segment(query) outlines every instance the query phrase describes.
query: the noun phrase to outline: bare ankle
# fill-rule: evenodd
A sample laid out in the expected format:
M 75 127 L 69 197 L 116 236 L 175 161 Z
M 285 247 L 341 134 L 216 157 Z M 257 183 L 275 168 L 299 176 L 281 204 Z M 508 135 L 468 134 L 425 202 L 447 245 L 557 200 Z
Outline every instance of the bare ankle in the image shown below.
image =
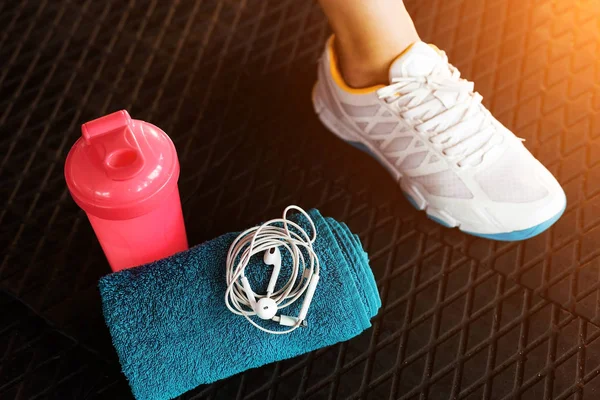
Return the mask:
M 388 83 L 388 67 L 378 67 L 364 63 L 346 60 L 341 60 L 340 71 L 345 82 L 349 86 L 353 88 L 363 88 L 378 85 L 384 85 Z
M 387 85 L 389 81 L 388 75 L 389 69 L 393 61 L 407 48 L 413 43 L 419 40 L 418 36 L 408 38 L 403 42 L 397 43 L 393 43 L 387 46 L 369 46 L 362 49 L 345 44 L 340 45 L 337 39 L 334 43 L 336 53 L 338 57 L 339 66 L 342 77 L 347 85 L 354 88 L 361 88 L 379 85 Z
M 402 0 L 319 0 L 335 34 L 335 46 L 339 61 L 341 74 L 345 79 L 347 85 L 357 88 L 388 83 L 388 68 L 393 61 L 404 49 L 420 39 Z

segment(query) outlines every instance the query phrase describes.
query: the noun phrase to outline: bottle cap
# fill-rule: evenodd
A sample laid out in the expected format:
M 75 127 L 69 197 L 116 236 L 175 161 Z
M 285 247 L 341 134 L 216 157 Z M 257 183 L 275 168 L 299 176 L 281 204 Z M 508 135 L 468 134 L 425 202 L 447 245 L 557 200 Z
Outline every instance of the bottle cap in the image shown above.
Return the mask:
M 162 130 L 151 124 L 138 120 L 133 120 L 124 109 L 89 122 L 82 125 L 82 136 L 74 145 L 68 155 L 65 166 L 65 176 L 69 190 L 76 203 L 88 213 L 104 219 L 130 219 L 148 213 L 154 209 L 176 189 L 179 175 L 179 165 L 175 148 L 171 140 Z

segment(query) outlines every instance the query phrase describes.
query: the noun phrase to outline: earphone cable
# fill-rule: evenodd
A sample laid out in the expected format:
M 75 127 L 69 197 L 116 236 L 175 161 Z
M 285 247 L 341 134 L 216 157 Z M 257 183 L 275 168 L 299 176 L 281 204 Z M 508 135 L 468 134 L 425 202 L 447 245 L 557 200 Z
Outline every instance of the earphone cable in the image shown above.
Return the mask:
M 317 279 L 320 272 L 319 260 L 313 248 L 317 233 L 314 223 L 308 214 L 300 207 L 291 205 L 284 210 L 282 218 L 272 219 L 259 226 L 251 228 L 243 232 L 234 240 L 229 249 L 226 262 L 226 273 L 227 289 L 225 295 L 225 303 L 228 309 L 235 314 L 244 316 L 251 324 L 263 331 L 274 334 L 284 334 L 292 332 L 304 322 L 298 318 L 293 326 L 285 330 L 272 330 L 261 326 L 251 318 L 257 314 L 253 307 L 242 282 L 247 266 L 254 255 L 261 254 L 275 247 L 281 248 L 283 253 L 287 252 L 292 260 L 290 275 L 284 285 L 271 293 L 261 294 L 254 293 L 257 300 L 268 297 L 275 301 L 278 310 L 288 307 L 300 299 L 306 292 L 314 275 Z M 309 221 L 312 236 L 296 223 L 288 219 L 287 214 L 292 210 L 300 212 Z

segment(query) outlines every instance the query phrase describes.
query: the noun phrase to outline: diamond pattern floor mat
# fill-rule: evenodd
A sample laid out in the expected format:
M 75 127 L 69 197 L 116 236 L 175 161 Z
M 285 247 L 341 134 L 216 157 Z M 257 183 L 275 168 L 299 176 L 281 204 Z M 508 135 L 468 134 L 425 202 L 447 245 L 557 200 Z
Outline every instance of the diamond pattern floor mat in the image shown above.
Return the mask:
M 99 398 L 110 393 L 127 393 L 127 385 L 121 375 L 116 360 L 106 360 L 97 352 L 81 345 L 77 340 L 61 332 L 17 299 L 3 291 L 0 294 L 0 399 L 78 399 Z
M 476 86 L 498 119 L 525 139 L 536 156 L 556 174 L 567 193 L 569 204 L 564 216 L 551 231 L 527 242 L 508 245 L 473 239 L 457 231 L 443 229 L 409 207 L 397 187 L 376 162 L 334 138 L 318 123 L 311 110 L 310 91 L 315 78 L 315 64 L 329 31 L 316 3 L 298 1 L 188 1 L 184 2 L 63 0 L 51 1 L 0 2 L 0 151 L 1 245 L 0 287 L 10 294 L 6 309 L 15 309 L 0 328 L 4 337 L 23 337 L 17 321 L 28 316 L 50 327 L 57 349 L 83 348 L 81 357 L 64 363 L 76 369 L 106 353 L 106 380 L 78 382 L 70 398 L 126 398 L 130 396 L 123 377 L 119 375 L 108 333 L 103 324 L 96 282 L 109 269 L 85 216 L 70 199 L 61 173 L 67 151 L 78 136 L 80 123 L 125 107 L 133 117 L 153 122 L 170 134 L 178 149 L 182 168 L 180 184 L 189 239 L 194 244 L 277 215 L 288 204 L 295 203 L 347 222 L 361 237 L 369 253 L 385 304 L 372 329 L 351 342 L 255 370 L 182 396 L 186 398 L 361 398 L 446 399 L 453 398 L 596 399 L 600 354 L 597 346 L 599 259 L 597 243 L 600 221 L 599 157 L 600 9 L 596 1 L 431 0 L 406 2 L 423 39 L 437 44 Z M 0 368 L 0 398 L 51 398 L 68 372 L 54 368 L 44 383 L 30 383 L 31 371 L 44 361 L 11 361 L 21 347 L 7 345 Z M 44 349 L 41 339 L 24 347 Z

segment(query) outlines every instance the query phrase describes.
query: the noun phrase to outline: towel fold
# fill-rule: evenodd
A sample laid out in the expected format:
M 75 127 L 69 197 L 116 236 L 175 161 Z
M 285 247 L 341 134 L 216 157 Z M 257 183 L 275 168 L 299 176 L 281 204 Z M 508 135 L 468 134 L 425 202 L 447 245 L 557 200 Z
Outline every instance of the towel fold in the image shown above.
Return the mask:
M 370 321 L 381 305 L 375 281 L 359 239 L 344 224 L 323 216 L 316 210 L 310 210 L 309 214 L 318 230 L 314 247 L 321 264 L 320 280 L 307 316 L 307 326 L 285 335 L 273 335 L 259 330 L 246 321 L 244 317 L 231 313 L 226 307 L 224 301 L 226 287 L 225 266 L 227 250 L 239 233 L 229 233 L 170 257 L 139 267 L 120 271 L 101 278 L 99 285 L 105 319 L 122 366 L 136 399 L 143 400 L 171 399 L 199 385 L 213 382 L 246 370 L 299 355 L 352 338 L 371 326 Z M 269 276 L 271 271 L 262 264 L 262 257 L 254 257 L 246 270 Z M 278 314 L 297 316 L 302 299 Z M 293 215 L 290 219 L 309 231 L 310 227 L 301 215 Z M 265 320 L 265 324 L 277 324 Z

